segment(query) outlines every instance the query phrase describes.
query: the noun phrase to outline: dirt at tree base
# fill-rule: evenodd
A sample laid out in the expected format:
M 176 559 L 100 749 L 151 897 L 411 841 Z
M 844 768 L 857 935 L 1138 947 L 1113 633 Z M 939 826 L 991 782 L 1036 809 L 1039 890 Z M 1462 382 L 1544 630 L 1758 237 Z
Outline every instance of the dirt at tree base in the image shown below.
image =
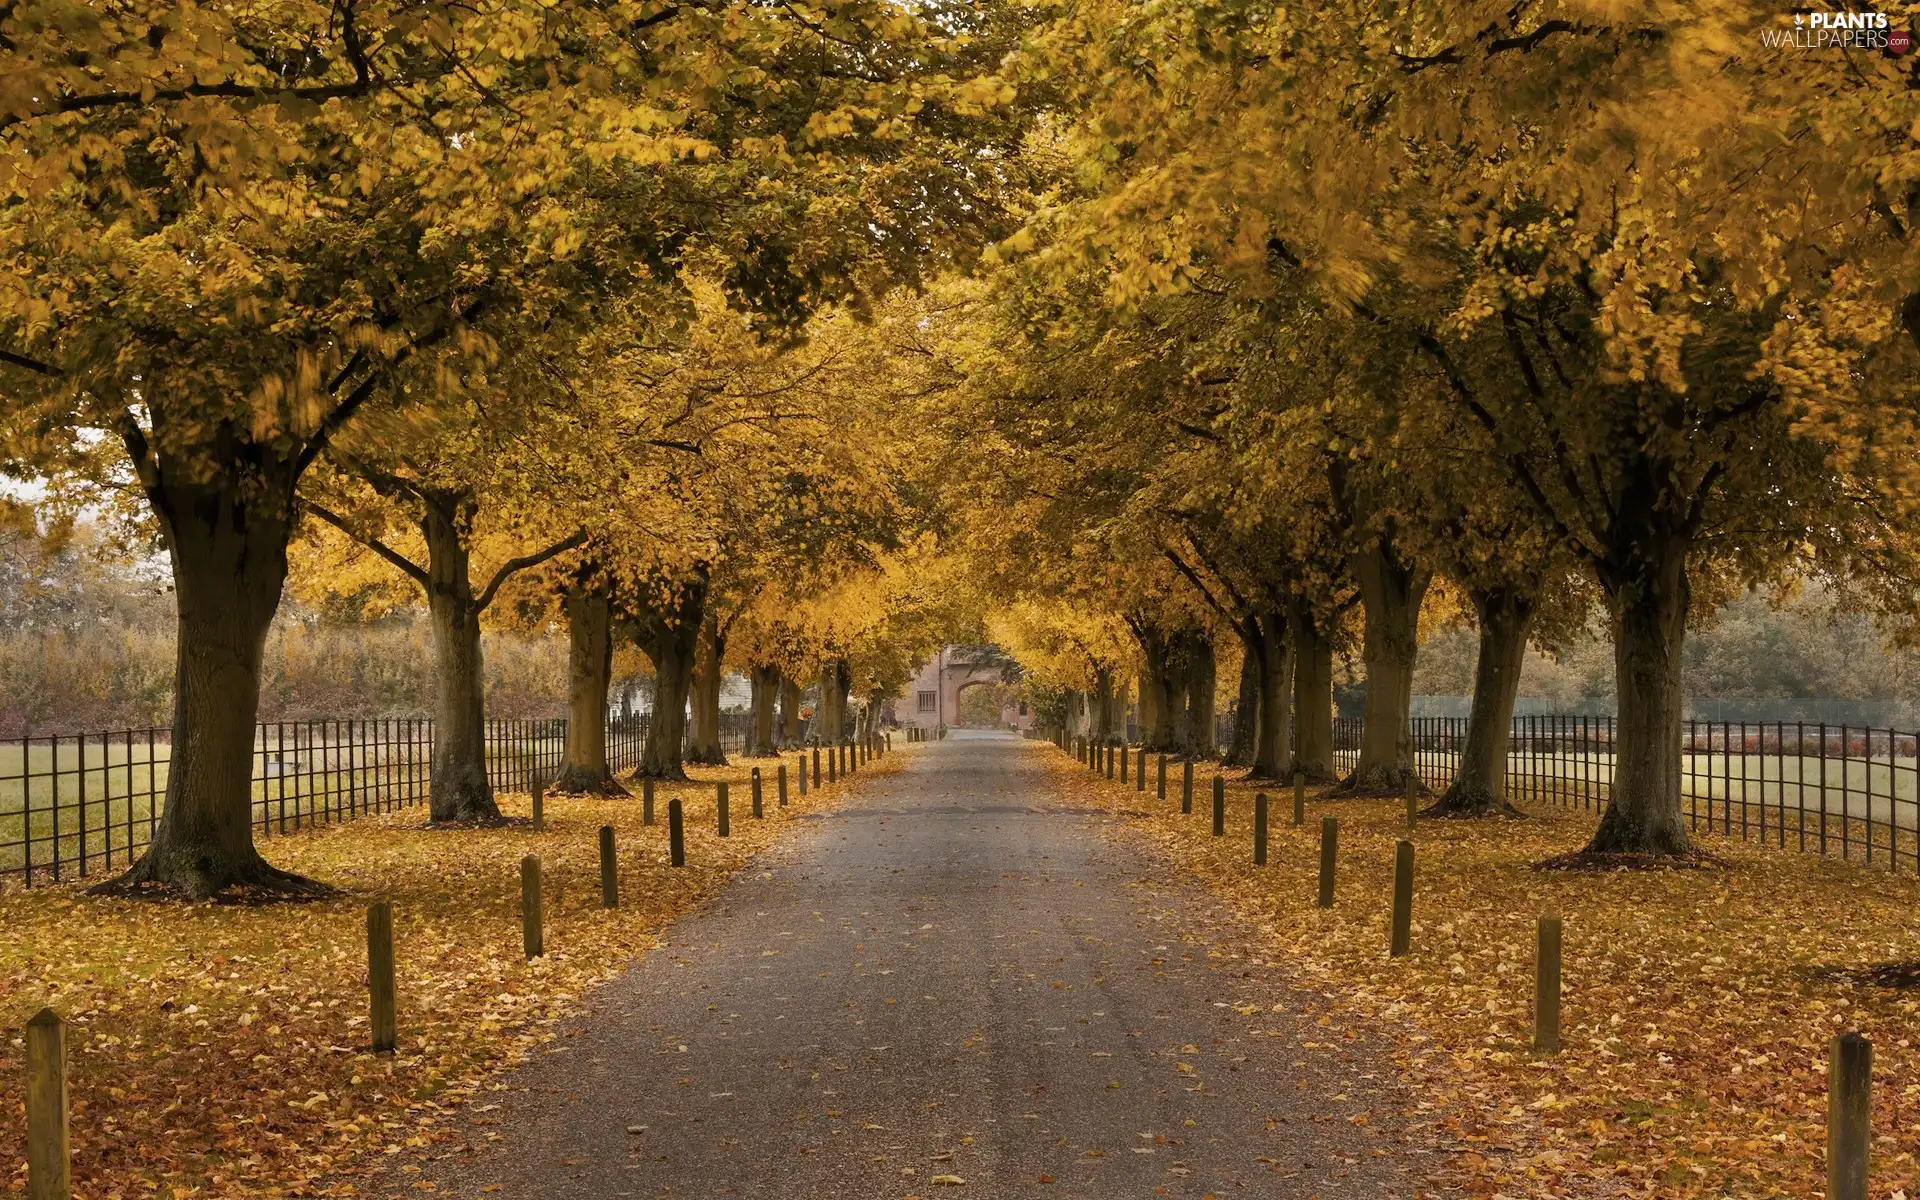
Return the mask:
M 1592 873 L 1630 871 L 1729 870 L 1734 866 L 1727 860 L 1694 847 L 1680 853 L 1598 851 L 1586 849 L 1552 857 L 1532 865 L 1535 871 L 1559 871 Z
M 285 903 L 304 903 L 331 899 L 341 895 L 339 889 L 319 881 L 273 867 L 261 859 L 252 867 L 235 872 L 237 878 L 206 892 L 178 882 L 152 879 L 146 876 L 147 865 L 144 861 L 120 876 L 87 889 L 86 895 L 98 897 L 163 902 L 211 903 L 226 906 L 253 907 Z

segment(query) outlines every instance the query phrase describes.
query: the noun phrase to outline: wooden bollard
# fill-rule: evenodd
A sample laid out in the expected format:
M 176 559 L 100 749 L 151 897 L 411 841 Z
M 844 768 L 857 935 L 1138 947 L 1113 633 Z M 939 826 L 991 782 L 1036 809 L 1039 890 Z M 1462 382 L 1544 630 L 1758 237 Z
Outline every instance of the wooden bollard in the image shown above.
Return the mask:
M 392 913 L 390 902 L 382 900 L 369 905 L 367 912 L 367 938 L 370 1038 L 374 1053 L 394 1053 L 397 1043 L 397 1018 Z
M 26 1024 L 27 1200 L 71 1200 L 69 1107 L 64 1030 L 64 1021 L 50 1008 L 44 1008 Z
M 1835 1036 L 1830 1046 L 1827 1142 L 1827 1200 L 1867 1200 L 1868 1173 L 1871 1126 L 1871 1085 L 1872 1049 L 1870 1041 L 1856 1031 Z
M 1129 754 L 1127 744 L 1123 741 L 1119 747 L 1119 780 L 1124 785 L 1128 780 Z
M 533 831 L 539 833 L 544 831 L 544 795 L 543 791 L 536 789 L 532 797 L 533 813 L 532 817 Z
M 1166 801 L 1167 783 L 1167 758 L 1166 754 L 1160 754 L 1157 761 L 1157 799 L 1162 802 Z
M 716 785 L 716 805 L 717 833 L 719 837 L 725 838 L 730 836 L 729 793 L 727 783 L 721 782 Z
M 1253 835 L 1253 863 L 1257 866 L 1264 866 L 1267 862 L 1268 825 L 1268 794 L 1259 791 L 1254 800 Z
M 1337 817 L 1329 816 L 1323 818 L 1321 840 L 1318 889 L 1318 908 L 1332 908 L 1334 900 L 1338 829 Z
M 1304 772 L 1296 771 L 1293 776 L 1293 810 L 1291 823 L 1293 827 L 1300 827 L 1304 825 L 1305 810 L 1305 792 L 1306 778 Z
M 1413 881 L 1414 847 L 1410 841 L 1402 839 L 1396 845 L 1390 925 L 1389 957 L 1400 957 L 1409 953 Z
M 1542 915 L 1537 920 L 1533 1049 L 1542 1053 L 1557 1053 L 1560 1049 L 1562 921 L 1558 916 Z
M 541 861 L 536 855 L 528 855 L 522 858 L 520 873 L 522 894 L 523 946 L 526 958 L 530 960 L 543 955 L 542 899 Z
M 777 807 L 786 807 L 788 803 L 788 772 L 786 764 L 783 762 L 778 765 L 777 776 Z
M 828 773 L 827 778 L 829 783 L 837 782 L 839 776 L 837 747 L 829 746 L 827 750 L 827 765 Z M 816 773 L 816 785 L 819 782 Z
M 760 819 L 764 817 L 763 804 L 763 788 L 760 768 L 756 767 L 751 770 L 751 810 L 753 818 Z
M 1137 793 L 1144 793 L 1146 782 L 1146 756 L 1144 748 L 1136 755 L 1135 766 L 1135 785 Z
M 655 779 L 646 777 L 642 782 L 643 806 L 643 826 L 651 826 L 655 823 L 654 812 L 655 790 Z
M 803 751 L 799 756 L 798 767 L 798 792 L 801 797 L 805 797 L 808 793 L 808 776 L 806 755 Z
M 610 825 L 603 825 L 599 832 L 600 877 L 603 909 L 614 909 L 618 907 L 618 878 L 614 828 Z
M 1115 747 L 1109 742 L 1105 749 L 1105 776 L 1108 781 L 1112 781 L 1115 777 L 1116 759 L 1117 755 Z
M 812 749 L 812 784 L 817 788 L 821 782 L 821 766 L 820 747 L 816 744 Z
M 1418 818 L 1418 804 L 1420 784 L 1417 772 L 1409 771 L 1405 781 L 1405 811 L 1406 827 L 1410 832 L 1416 829 Z
M 890 753 L 892 748 L 891 745 L 891 737 L 892 731 L 890 730 L 885 733 L 884 748 L 883 753 Z
M 1216 837 L 1224 836 L 1225 828 L 1225 804 L 1223 776 L 1216 774 L 1212 781 L 1212 835 Z
M 683 810 L 681 801 L 677 798 L 671 798 L 668 803 L 669 849 L 671 866 L 676 868 L 685 867 L 685 848 Z
M 1186 814 L 1192 813 L 1192 801 L 1194 765 L 1190 759 L 1182 763 L 1182 780 L 1181 813 Z

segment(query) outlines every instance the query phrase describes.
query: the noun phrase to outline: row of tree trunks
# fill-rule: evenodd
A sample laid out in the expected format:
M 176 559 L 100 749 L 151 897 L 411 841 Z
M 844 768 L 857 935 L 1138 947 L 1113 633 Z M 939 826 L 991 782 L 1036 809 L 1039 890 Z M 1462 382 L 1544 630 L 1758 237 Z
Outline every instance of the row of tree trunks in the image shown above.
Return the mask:
M 1359 760 L 1352 774 L 1340 784 L 1342 792 L 1355 795 L 1398 795 L 1413 772 L 1409 725 L 1420 608 L 1432 574 L 1426 568 L 1405 560 L 1389 536 L 1383 534 L 1377 543 L 1353 555 L 1351 565 L 1365 612 L 1363 655 L 1366 672 L 1366 693 Z

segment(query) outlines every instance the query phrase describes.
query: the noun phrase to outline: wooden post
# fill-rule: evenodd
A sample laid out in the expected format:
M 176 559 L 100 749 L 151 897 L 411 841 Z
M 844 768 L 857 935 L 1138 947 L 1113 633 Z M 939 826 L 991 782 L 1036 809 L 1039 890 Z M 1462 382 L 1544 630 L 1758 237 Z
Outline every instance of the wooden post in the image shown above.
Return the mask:
M 532 801 L 533 805 L 533 832 L 539 833 L 544 831 L 544 794 L 542 790 L 536 789 L 533 793 Z
M 392 911 L 390 902 L 382 900 L 369 905 L 367 912 L 367 941 L 371 1047 L 375 1053 L 395 1052 L 397 1041 L 397 1023 Z
M 643 826 L 651 826 L 655 823 L 654 816 L 654 804 L 655 782 L 654 778 L 644 778 L 642 782 L 643 804 Z
M 71 1200 L 70 1166 L 69 1104 L 63 1020 L 50 1008 L 44 1008 L 26 1024 L 27 1200 Z
M 1391 914 L 1389 955 L 1394 958 L 1408 955 L 1410 948 L 1410 930 L 1413 884 L 1414 848 L 1410 841 L 1402 839 L 1396 845 Z
M 1418 802 L 1420 783 L 1417 773 L 1410 771 L 1405 781 L 1405 814 L 1407 831 L 1411 832 L 1416 829 L 1418 817 Z
M 1186 814 L 1192 813 L 1193 769 L 1193 763 L 1190 759 L 1182 763 L 1182 780 L 1181 813 Z
M 885 732 L 884 753 L 891 754 L 891 730 Z
M 1296 771 L 1293 775 L 1293 811 L 1291 825 L 1296 828 L 1304 825 L 1305 809 L 1305 794 L 1306 778 L 1304 772 Z
M 1318 888 L 1318 907 L 1331 909 L 1334 900 L 1338 826 L 1337 817 L 1325 816 L 1322 822 L 1321 846 Z
M 541 872 L 540 859 L 533 854 L 522 858 L 521 867 L 523 938 L 523 947 L 527 960 L 544 954 L 542 925 Z
M 788 803 L 788 770 L 786 765 L 783 761 L 778 767 L 777 776 L 777 807 L 786 807 Z
M 728 785 L 725 781 L 716 784 L 716 799 L 717 833 L 719 837 L 725 838 L 730 836 L 730 823 Z
M 1116 750 L 1112 744 L 1108 743 L 1105 747 L 1105 775 L 1107 780 L 1111 781 L 1115 778 L 1116 756 Z
M 763 805 L 763 790 L 761 773 L 759 767 L 754 767 L 751 772 L 751 806 L 752 816 L 757 819 L 764 818 Z
M 618 907 L 618 883 L 614 828 L 610 825 L 603 825 L 599 832 L 600 872 L 603 909 L 614 909 Z
M 669 845 L 671 866 L 676 868 L 685 867 L 685 846 L 682 802 L 677 798 L 671 798 L 668 803 Z
M 1254 806 L 1253 833 L 1253 861 L 1255 866 L 1265 866 L 1267 861 L 1268 825 L 1268 797 L 1266 793 L 1260 792 L 1255 795 Z
M 1146 756 L 1144 748 L 1136 757 L 1135 768 L 1135 785 L 1137 793 L 1144 793 L 1146 782 Z
M 1537 921 L 1534 1027 L 1534 1050 L 1543 1053 L 1557 1053 L 1560 1049 L 1562 920 L 1559 916 L 1541 915 Z
M 828 783 L 837 782 L 839 773 L 838 762 L 838 747 L 829 745 L 827 755 Z M 818 780 L 816 776 L 816 785 Z
M 807 759 L 804 751 L 799 755 L 798 766 L 798 794 L 804 798 L 808 793 L 808 782 Z
M 1827 1145 L 1827 1177 L 1826 1200 L 1867 1200 L 1871 1115 L 1870 1111 L 1872 1048 L 1869 1040 L 1857 1032 L 1848 1032 L 1835 1037 L 1830 1046 Z
M 1157 761 L 1157 800 L 1166 801 L 1167 767 L 1167 758 L 1166 754 L 1160 754 Z
M 817 788 L 821 781 L 821 771 L 820 748 L 817 744 L 812 747 L 812 784 Z
M 1224 777 L 1217 774 L 1212 779 L 1212 836 L 1219 837 L 1224 835 L 1225 817 Z
M 1123 741 L 1119 748 L 1119 779 L 1122 784 L 1128 783 L 1129 753 L 1127 746 Z

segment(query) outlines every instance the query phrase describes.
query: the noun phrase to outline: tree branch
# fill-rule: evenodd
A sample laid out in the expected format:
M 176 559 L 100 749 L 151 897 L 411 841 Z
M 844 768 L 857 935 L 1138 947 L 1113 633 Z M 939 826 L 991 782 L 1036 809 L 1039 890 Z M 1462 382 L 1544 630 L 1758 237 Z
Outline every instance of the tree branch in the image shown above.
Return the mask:
M 318 503 L 301 497 L 300 505 L 325 522 L 337 528 L 354 540 L 371 550 L 411 578 L 424 589 L 431 590 L 431 581 L 428 572 L 377 538 L 356 529 L 344 518 Z
M 475 613 L 484 612 L 508 578 L 519 571 L 538 565 L 560 554 L 584 544 L 588 539 L 588 532 L 582 528 L 568 537 L 532 554 L 511 559 L 499 568 L 475 602 Z

